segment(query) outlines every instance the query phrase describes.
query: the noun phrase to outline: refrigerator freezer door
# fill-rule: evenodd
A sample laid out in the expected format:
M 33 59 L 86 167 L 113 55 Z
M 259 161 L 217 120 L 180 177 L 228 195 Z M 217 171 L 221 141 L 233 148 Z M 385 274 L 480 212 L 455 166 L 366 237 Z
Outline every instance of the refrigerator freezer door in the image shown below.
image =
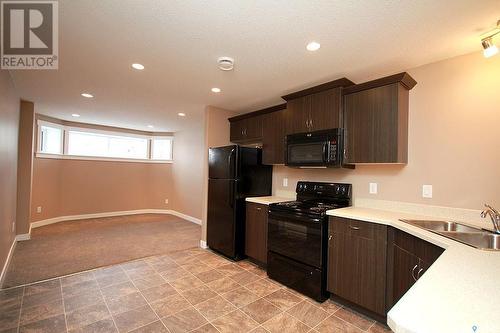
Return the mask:
M 236 180 L 220 179 L 209 179 L 208 190 L 207 234 L 207 242 L 209 247 L 231 258 L 237 257 L 235 242 L 236 244 L 236 233 L 239 229 L 236 225 L 236 202 L 235 198 Z
M 238 154 L 238 146 L 234 145 L 231 146 L 212 148 L 209 149 L 209 179 L 235 179 L 239 176 L 237 174 Z

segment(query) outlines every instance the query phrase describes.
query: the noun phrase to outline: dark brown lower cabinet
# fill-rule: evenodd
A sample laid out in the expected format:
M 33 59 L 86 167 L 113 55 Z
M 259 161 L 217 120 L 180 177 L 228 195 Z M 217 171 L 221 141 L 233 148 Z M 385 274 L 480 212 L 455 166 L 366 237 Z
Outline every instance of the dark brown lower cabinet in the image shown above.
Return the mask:
M 247 256 L 261 264 L 267 264 L 267 211 L 268 205 L 246 202 L 246 217 L 245 240 L 245 253 Z
M 370 311 L 380 316 L 386 316 L 386 278 L 387 226 L 355 220 L 331 217 L 329 221 L 328 289 L 333 295 Z
M 328 281 L 327 288 L 332 294 L 332 298 L 355 307 L 362 312 L 378 320 L 383 320 L 390 309 L 411 287 L 426 271 L 443 252 L 442 248 L 397 229 L 383 225 L 356 220 L 336 217 L 329 218 L 328 263 Z
M 387 309 L 390 309 L 413 285 L 425 272 L 444 251 L 442 248 L 416 237 L 395 228 L 389 228 L 388 237 L 388 243 L 389 247 L 388 254 Z

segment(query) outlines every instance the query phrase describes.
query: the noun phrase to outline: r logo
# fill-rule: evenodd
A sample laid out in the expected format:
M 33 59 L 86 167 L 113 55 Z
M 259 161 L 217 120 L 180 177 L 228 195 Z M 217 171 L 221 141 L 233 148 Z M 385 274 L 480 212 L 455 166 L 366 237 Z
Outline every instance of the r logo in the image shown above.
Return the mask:
M 2 15 L 1 13 L 2 25 L 2 68 L 9 69 L 52 69 L 57 68 L 58 37 L 57 30 L 58 26 L 57 13 L 58 1 L 1 1 Z

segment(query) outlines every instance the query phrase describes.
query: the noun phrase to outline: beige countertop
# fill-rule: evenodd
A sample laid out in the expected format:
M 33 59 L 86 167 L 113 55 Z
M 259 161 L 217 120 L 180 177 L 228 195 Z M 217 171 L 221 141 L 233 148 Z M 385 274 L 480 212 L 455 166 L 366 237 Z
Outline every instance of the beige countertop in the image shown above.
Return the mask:
M 375 223 L 389 225 L 444 248 L 444 252 L 419 280 L 408 291 L 389 312 L 387 318 L 388 324 L 394 332 L 414 333 L 451 332 L 491 333 L 500 332 L 500 251 L 479 250 L 433 233 L 410 225 L 398 220 L 401 219 L 443 219 L 443 217 L 418 215 L 410 213 L 375 209 L 371 208 L 349 207 L 328 211 L 327 215 L 355 219 Z
M 294 199 L 276 196 L 264 196 L 262 197 L 250 197 L 246 198 L 246 201 L 249 202 L 267 205 L 274 203 L 290 201 L 293 201 Z

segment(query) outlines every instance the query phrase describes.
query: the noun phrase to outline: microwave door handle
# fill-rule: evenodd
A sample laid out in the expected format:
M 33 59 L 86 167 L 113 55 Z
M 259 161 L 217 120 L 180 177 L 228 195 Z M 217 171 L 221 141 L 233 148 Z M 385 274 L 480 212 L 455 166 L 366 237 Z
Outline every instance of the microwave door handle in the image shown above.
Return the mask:
M 324 162 L 328 162 L 328 145 L 326 142 L 323 146 L 322 152 L 323 154 L 323 160 Z

